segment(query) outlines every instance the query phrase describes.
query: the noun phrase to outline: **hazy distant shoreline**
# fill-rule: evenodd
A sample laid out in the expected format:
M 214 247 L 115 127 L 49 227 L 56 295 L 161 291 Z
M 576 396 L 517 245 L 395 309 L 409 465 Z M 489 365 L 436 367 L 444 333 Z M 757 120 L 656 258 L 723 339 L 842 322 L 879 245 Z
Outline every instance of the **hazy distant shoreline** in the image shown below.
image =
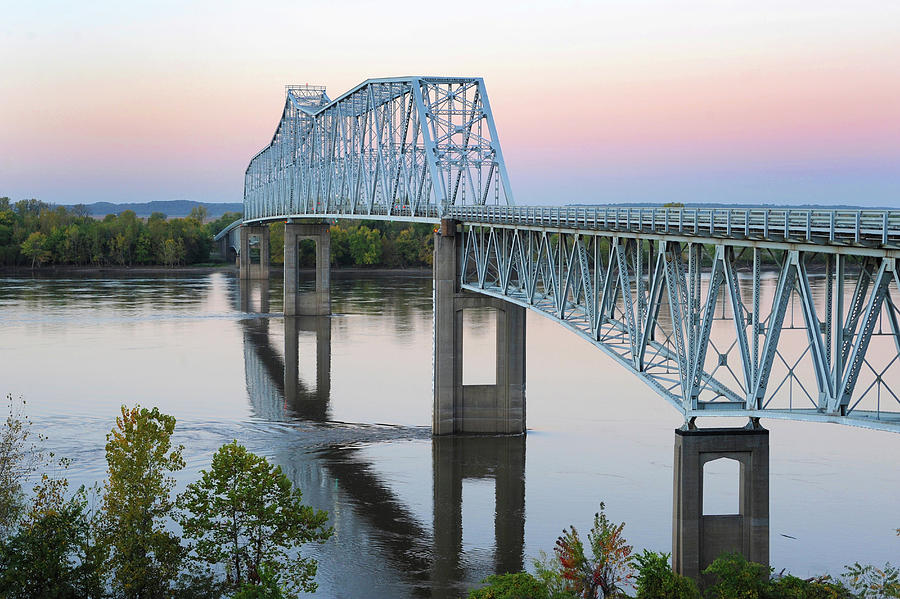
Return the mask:
M 201 206 L 206 208 L 209 219 L 216 219 L 228 212 L 243 213 L 243 204 L 239 202 L 227 203 L 202 202 L 187 200 L 166 200 L 137 203 L 125 203 L 119 204 L 108 202 L 98 202 L 87 204 L 53 204 L 71 210 L 78 206 L 82 206 L 87 210 L 87 214 L 96 218 L 102 218 L 109 214 L 117 215 L 127 210 L 134 211 L 137 217 L 146 218 L 157 212 L 165 214 L 168 218 L 181 218 L 189 216 L 194 208 Z

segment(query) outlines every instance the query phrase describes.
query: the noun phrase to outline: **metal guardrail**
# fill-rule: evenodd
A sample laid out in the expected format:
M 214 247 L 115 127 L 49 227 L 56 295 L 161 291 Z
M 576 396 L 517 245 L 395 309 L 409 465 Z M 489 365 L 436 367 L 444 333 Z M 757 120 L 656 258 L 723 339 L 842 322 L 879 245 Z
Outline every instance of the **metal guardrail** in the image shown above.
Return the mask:
M 564 207 L 534 206 L 451 206 L 442 211 L 437 206 L 420 206 L 413 210 L 407 205 L 394 205 L 389 211 L 381 206 L 364 213 L 333 207 L 328 211 L 299 214 L 277 214 L 278 210 L 257 220 L 265 220 L 291 217 L 419 220 L 425 222 L 436 222 L 443 218 L 450 218 L 468 224 L 491 224 L 615 232 L 624 232 L 711 238 L 751 239 L 828 244 L 877 246 L 900 246 L 900 211 L 888 210 L 729 208 L 693 208 L 604 206 Z
M 652 207 L 640 208 L 609 206 L 585 207 L 489 206 L 452 206 L 444 213 L 446 217 L 469 223 L 503 224 L 574 229 L 652 233 L 723 238 L 752 238 L 819 243 L 846 243 L 872 245 L 900 244 L 900 211 L 876 210 L 773 209 L 685 208 Z

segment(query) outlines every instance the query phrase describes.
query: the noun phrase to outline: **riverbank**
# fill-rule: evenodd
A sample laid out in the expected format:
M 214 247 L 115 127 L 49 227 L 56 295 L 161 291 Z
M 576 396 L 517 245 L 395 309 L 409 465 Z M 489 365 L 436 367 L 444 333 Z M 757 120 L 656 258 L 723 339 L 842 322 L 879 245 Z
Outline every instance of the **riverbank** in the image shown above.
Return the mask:
M 0 266 L 0 276 L 30 276 L 37 277 L 48 276 L 52 277 L 63 276 L 171 276 L 205 274 L 220 272 L 237 274 L 239 268 L 235 265 L 223 263 L 215 265 L 198 265 L 171 267 L 157 266 L 100 266 L 46 265 L 35 268 L 20 266 Z M 341 268 L 331 267 L 331 277 L 359 276 L 424 277 L 433 275 L 430 267 L 401 269 L 381 268 Z M 279 278 L 283 276 L 283 266 L 270 267 L 270 277 Z M 314 268 L 300 268 L 300 275 L 314 275 Z

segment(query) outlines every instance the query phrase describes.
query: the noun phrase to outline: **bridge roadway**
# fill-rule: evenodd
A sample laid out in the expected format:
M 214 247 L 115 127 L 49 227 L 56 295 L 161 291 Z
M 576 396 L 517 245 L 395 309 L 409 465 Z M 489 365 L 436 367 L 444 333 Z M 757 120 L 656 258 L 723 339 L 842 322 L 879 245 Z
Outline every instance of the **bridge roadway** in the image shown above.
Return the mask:
M 243 280 L 269 277 L 268 223 L 285 222 L 285 315 L 330 315 L 330 222 L 336 219 L 434 222 L 434 434 L 520 434 L 525 432 L 525 309 L 536 311 L 582 336 L 642 380 L 683 415 L 686 424 L 676 432 L 673 528 L 673 568 L 693 577 L 720 552 L 735 549 L 754 561 L 768 563 L 768 432 L 759 425 L 759 418 L 810 420 L 900 432 L 900 320 L 898 316 L 900 211 L 799 209 L 594 206 L 516 206 L 483 80 L 479 78 L 408 77 L 368 80 L 332 101 L 321 86 L 288 86 L 283 113 L 270 144 L 252 159 L 245 174 L 244 215 L 216 237 L 223 252 L 235 251 Z M 462 384 L 462 312 L 471 308 L 490 308 L 497 312 L 496 376 L 494 385 Z M 741 505 L 738 515 L 703 515 L 702 484 L 704 463 L 723 457 L 741 462 Z M 298 242 L 304 238 L 316 241 L 316 291 L 298 292 Z M 709 416 L 747 417 L 748 425 L 741 429 L 699 429 L 695 418 Z

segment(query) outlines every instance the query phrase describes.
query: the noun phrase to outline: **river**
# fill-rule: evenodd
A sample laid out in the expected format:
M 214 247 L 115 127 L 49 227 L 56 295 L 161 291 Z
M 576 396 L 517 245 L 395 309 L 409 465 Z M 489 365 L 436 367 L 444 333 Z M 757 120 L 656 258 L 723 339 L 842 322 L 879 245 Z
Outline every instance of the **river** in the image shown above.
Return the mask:
M 542 550 L 551 552 L 556 536 L 571 523 L 585 533 L 601 500 L 612 520 L 625 522 L 625 536 L 637 548 L 671 551 L 673 430 L 683 422 L 676 411 L 625 370 L 583 340 L 536 314 L 527 315 L 527 437 L 431 438 L 432 303 L 430 277 L 333 278 L 333 318 L 282 318 L 281 279 L 255 284 L 242 295 L 236 278 L 230 272 L 152 277 L 0 277 L 0 392 L 23 398 L 37 430 L 47 436 L 46 448 L 73 459 L 67 475 L 75 485 L 103 481 L 105 439 L 121 404 L 155 406 L 177 418 L 176 440 L 185 445 L 186 468 L 178 474 L 179 490 L 195 478 L 221 444 L 235 439 L 280 464 L 303 492 L 305 501 L 330 513 L 336 535 L 323 546 L 307 550 L 319 560 L 319 597 L 458 597 L 489 573 L 526 566 Z M 899 435 L 835 425 L 763 420 L 771 432 L 771 557 L 773 566 L 801 576 L 829 572 L 837 575 L 848 562 L 897 563 L 900 553 Z M 474 312 L 466 316 L 466 383 L 490 379 L 490 314 Z M 737 489 L 727 473 L 710 473 L 708 501 L 728 505 Z

